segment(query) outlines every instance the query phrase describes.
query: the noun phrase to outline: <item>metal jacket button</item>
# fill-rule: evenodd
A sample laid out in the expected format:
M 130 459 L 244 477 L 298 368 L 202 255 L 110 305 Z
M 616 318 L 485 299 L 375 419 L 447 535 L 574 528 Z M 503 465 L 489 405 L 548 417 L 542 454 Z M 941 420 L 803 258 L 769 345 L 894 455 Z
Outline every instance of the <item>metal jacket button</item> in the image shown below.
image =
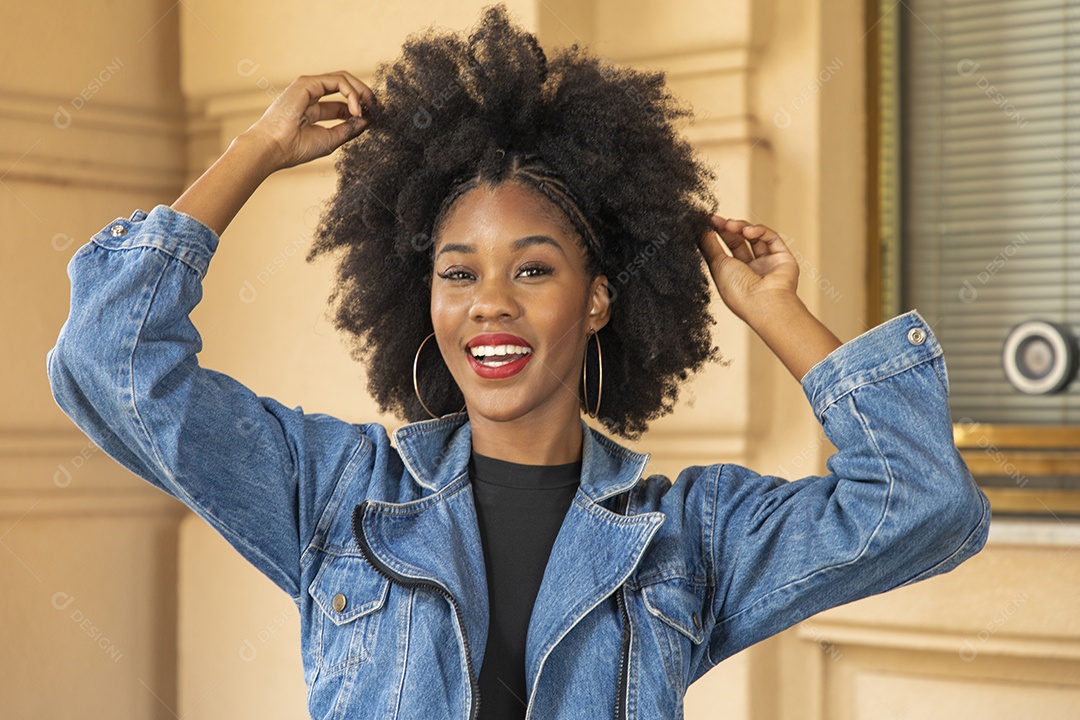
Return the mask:
M 118 237 L 122 236 L 126 234 L 127 230 L 125 226 L 121 224 L 116 224 L 111 226 L 109 230 L 110 235 L 114 237 Z
M 338 593 L 333 596 L 332 603 L 333 609 L 337 612 L 342 612 L 346 608 L 347 602 L 346 596 L 342 593 Z
M 912 327 L 907 334 L 907 338 L 910 343 L 914 345 L 921 345 L 925 340 L 927 336 L 925 332 L 920 327 Z

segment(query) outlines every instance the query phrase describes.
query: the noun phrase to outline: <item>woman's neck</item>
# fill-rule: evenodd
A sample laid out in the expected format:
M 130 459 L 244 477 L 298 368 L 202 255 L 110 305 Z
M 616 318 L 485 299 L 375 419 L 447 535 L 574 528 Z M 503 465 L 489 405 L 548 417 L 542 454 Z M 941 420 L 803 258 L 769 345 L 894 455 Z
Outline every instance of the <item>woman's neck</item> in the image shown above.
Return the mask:
M 583 435 L 579 413 L 554 421 L 549 417 L 524 416 L 507 421 L 499 421 L 470 413 L 473 451 L 484 456 L 522 464 L 539 465 L 555 465 L 575 462 L 582 459 Z

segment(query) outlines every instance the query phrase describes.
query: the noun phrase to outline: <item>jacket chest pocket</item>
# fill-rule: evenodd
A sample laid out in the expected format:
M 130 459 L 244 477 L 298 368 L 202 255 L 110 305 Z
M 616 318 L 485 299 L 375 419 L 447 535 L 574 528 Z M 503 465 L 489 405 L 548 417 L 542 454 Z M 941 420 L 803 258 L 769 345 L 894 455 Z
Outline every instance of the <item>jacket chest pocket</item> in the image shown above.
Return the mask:
M 701 584 L 693 583 L 682 577 L 675 577 L 644 586 L 641 592 L 648 613 L 653 616 L 651 624 L 663 657 L 669 682 L 673 687 L 683 690 L 687 685 L 690 675 L 690 665 L 693 645 L 698 645 L 704 640 L 706 633 L 703 613 L 706 587 Z
M 328 556 L 308 590 L 319 610 L 314 614 L 312 631 L 318 634 L 314 649 L 316 661 L 323 675 L 334 675 L 365 662 L 370 656 L 389 590 L 390 581 L 382 576 L 360 556 Z

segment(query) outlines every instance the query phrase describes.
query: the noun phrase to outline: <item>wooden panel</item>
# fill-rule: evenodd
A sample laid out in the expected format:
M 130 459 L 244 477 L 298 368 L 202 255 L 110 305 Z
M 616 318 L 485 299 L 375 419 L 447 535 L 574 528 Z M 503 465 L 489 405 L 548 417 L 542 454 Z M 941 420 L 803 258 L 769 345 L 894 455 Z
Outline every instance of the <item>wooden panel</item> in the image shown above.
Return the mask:
M 1080 582 L 1080 522 L 995 520 L 986 550 L 951 573 L 821 613 L 790 632 L 782 670 L 801 673 L 801 682 L 792 682 L 793 696 L 785 699 L 784 718 L 827 718 L 831 720 L 974 717 L 996 719 L 1023 717 L 1071 718 L 1080 716 L 1080 623 L 1072 612 Z M 811 700 L 816 714 L 801 711 Z
M 966 717 L 976 717 L 982 720 L 1014 720 L 1018 718 L 1074 718 L 1080 716 L 1080 688 L 1033 682 L 1023 683 L 978 682 L 949 678 L 940 679 L 908 676 L 893 676 L 867 672 L 856 679 L 853 717 L 859 720 L 902 720 L 907 718 L 922 720 L 953 720 Z

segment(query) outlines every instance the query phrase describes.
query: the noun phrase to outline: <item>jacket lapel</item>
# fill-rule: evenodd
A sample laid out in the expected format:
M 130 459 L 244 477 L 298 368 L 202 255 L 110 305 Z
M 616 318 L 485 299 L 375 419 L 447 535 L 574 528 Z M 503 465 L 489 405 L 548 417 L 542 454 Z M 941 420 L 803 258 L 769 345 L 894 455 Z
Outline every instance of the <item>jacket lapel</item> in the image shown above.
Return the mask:
M 489 611 L 483 554 L 472 490 L 468 475 L 468 461 L 471 445 L 470 427 L 461 416 L 406 425 L 393 435 L 404 462 L 416 482 L 431 492 L 416 500 L 403 503 L 367 501 L 360 506 L 354 525 L 357 533 L 363 533 L 365 542 L 376 563 L 415 583 L 433 584 L 446 590 L 460 608 L 475 673 L 479 672 L 486 643 Z
M 628 490 L 638 482 L 649 456 L 629 451 L 583 424 L 584 440 L 581 484 L 553 546 L 534 607 L 528 632 L 526 660 L 526 686 L 531 694 L 544 662 L 556 645 L 577 622 L 618 588 L 634 570 L 664 518 L 663 514 L 656 512 L 625 516 L 602 507 L 598 502 Z
M 475 673 L 479 673 L 488 631 L 489 612 L 484 561 L 468 467 L 471 444 L 471 427 L 463 415 L 405 425 L 394 432 L 395 444 L 413 480 L 425 489 L 422 498 L 404 503 L 365 501 L 356 512 L 356 528 L 376 561 L 400 576 L 445 588 L 461 607 Z M 526 682 L 531 691 L 547 656 L 572 627 L 625 581 L 637 565 L 664 518 L 660 512 L 626 516 L 607 509 L 599 503 L 632 488 L 639 479 L 650 456 L 628 450 L 583 423 L 582 481 L 555 540 L 527 631 Z

